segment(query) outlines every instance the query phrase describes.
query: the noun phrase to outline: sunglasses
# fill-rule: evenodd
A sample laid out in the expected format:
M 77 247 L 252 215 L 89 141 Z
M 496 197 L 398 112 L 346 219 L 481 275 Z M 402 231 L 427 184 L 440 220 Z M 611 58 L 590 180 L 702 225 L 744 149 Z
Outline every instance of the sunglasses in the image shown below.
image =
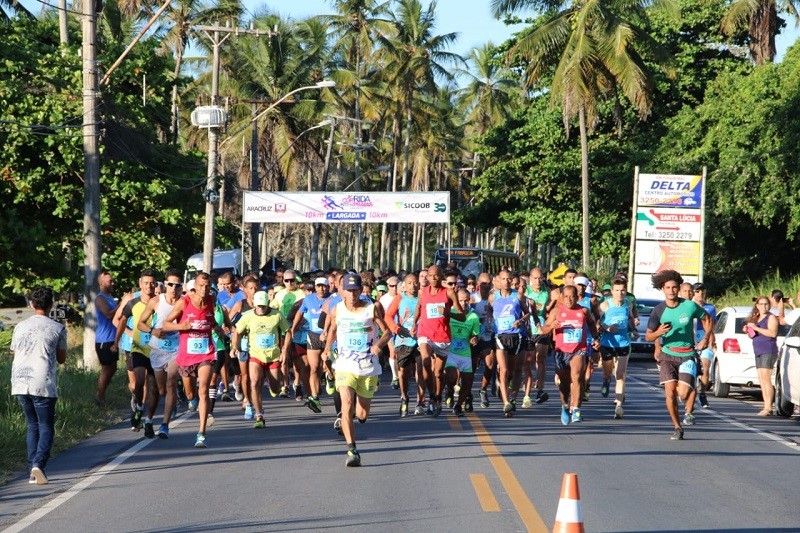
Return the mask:
M 165 282 L 165 285 L 169 287 L 182 287 L 183 284 L 181 283 L 169 282 Z
M 285 283 L 291 283 L 296 282 L 296 279 L 294 278 L 286 278 L 282 281 Z
M 444 285 L 449 286 L 454 286 L 455 284 L 455 282 L 444 282 Z
M 391 288 L 397 287 L 397 284 L 389 284 L 388 287 Z

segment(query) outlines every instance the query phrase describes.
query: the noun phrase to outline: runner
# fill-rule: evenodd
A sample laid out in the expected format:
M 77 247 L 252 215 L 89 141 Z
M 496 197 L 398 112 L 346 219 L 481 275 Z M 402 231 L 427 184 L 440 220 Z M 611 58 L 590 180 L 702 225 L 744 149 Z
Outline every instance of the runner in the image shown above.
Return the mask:
M 291 367 L 294 369 L 293 394 L 295 400 L 307 406 L 309 405 L 305 399 L 304 393 L 310 390 L 309 374 L 310 370 L 307 354 L 307 345 L 309 325 L 299 310 L 305 298 L 315 292 L 314 282 L 303 282 L 301 286 L 304 296 L 293 304 L 286 318 L 291 327 L 298 315 L 302 317 L 291 335 L 292 341 L 290 348 Z
M 399 294 L 398 286 L 399 282 L 399 278 L 396 276 L 390 276 L 386 282 L 388 292 L 381 297 L 380 297 L 379 301 L 385 310 L 388 310 L 391 303 Z M 389 354 L 388 364 L 392 373 L 392 378 L 391 387 L 396 390 L 399 389 L 399 380 L 397 363 L 394 342 L 391 338 L 387 346 Z
M 488 273 L 480 273 L 478 280 L 478 292 L 473 296 L 473 300 L 478 300 L 473 304 L 473 309 L 480 319 L 481 327 L 477 343 L 472 349 L 473 359 L 473 371 L 478 368 L 482 359 L 484 364 L 484 370 L 479 391 L 480 403 L 482 408 L 488 408 L 490 404 L 489 395 L 487 391 L 494 383 L 496 363 L 494 331 L 494 322 L 491 307 L 488 300 L 492 290 L 492 281 Z M 471 390 L 464 409 L 468 412 L 472 409 Z
M 352 467 L 361 466 L 361 457 L 356 445 L 354 415 L 362 424 L 367 421 L 372 397 L 377 389 L 381 369 L 378 358 L 383 347 L 388 343 L 391 333 L 384 319 L 384 313 L 380 303 L 369 303 L 358 297 L 362 290 L 361 278 L 354 274 L 348 274 L 343 280 L 344 299 L 331 312 L 332 325 L 325 347 L 326 355 L 330 355 L 334 338 L 337 342 L 339 351 L 334 362 L 336 381 L 336 387 L 340 394 L 342 403 L 341 429 L 348 447 L 346 466 Z M 378 340 L 376 327 L 384 332 Z
M 678 297 L 679 287 L 683 280 L 679 273 L 673 270 L 665 270 L 652 275 L 653 288 L 663 291 L 666 300 L 654 308 L 650 316 L 646 332 L 646 341 L 651 342 L 661 342 L 660 369 L 660 381 L 664 385 L 666 407 L 675 429 L 671 440 L 684 440 L 684 431 L 678 415 L 677 397 L 686 402 L 694 388 L 697 375 L 696 350 L 701 351 L 707 347 L 711 331 L 711 319 L 703 308 L 691 301 Z M 693 329 L 693 319 L 699 319 L 703 324 L 704 336 L 696 344 Z
M 95 303 L 97 323 L 95 341 L 95 350 L 101 366 L 97 384 L 96 400 L 97 406 L 104 406 L 106 391 L 117 369 L 119 354 L 117 349 L 112 350 L 116 340 L 116 329 L 113 320 L 118 305 L 113 296 L 114 280 L 111 274 L 103 269 L 98 277 L 98 287 L 99 291 Z
M 288 320 L 288 316 L 291 309 L 295 302 L 305 297 L 305 293 L 299 285 L 300 281 L 293 270 L 285 270 L 282 277 L 283 289 L 276 285 L 276 292 L 274 298 L 270 303 L 271 307 L 280 311 L 284 318 Z M 289 367 L 291 358 L 287 358 L 282 364 L 281 370 L 283 383 L 279 395 L 283 398 L 288 398 L 289 394 Z M 302 392 L 295 388 L 295 398 L 299 391 L 302 397 Z
M 403 287 L 403 293 L 395 297 L 390 304 L 386 314 L 386 324 L 396 336 L 394 340 L 397 362 L 400 394 L 401 398 L 400 413 L 401 418 L 408 416 L 409 394 L 408 396 L 409 377 L 414 373 L 415 367 L 421 366 L 421 358 L 416 339 L 412 337 L 410 331 L 413 327 L 415 315 L 418 304 L 419 284 L 417 278 L 414 274 L 407 274 L 404 280 Z M 414 415 L 420 415 L 424 413 L 423 401 L 424 397 L 424 389 L 419 388 Z
M 234 380 L 235 394 L 235 399 L 241 403 L 245 420 L 251 420 L 255 417 L 250 399 L 249 356 L 249 345 L 246 337 L 240 337 L 240 341 L 234 358 L 233 344 L 231 351 L 231 359 L 234 363 L 234 368 L 238 368 L 238 384 Z M 230 311 L 231 323 L 235 326 L 243 315 L 255 309 L 254 296 L 258 289 L 259 283 L 256 278 L 251 277 L 244 280 L 244 288 L 245 298 L 234 305 Z
M 713 329 L 716 323 L 717 312 L 716 307 L 706 301 L 706 289 L 703 283 L 698 282 L 693 285 L 693 301 L 707 312 L 712 322 L 712 332 L 706 348 L 700 352 L 700 359 L 702 367 L 702 372 L 698 379 L 699 383 L 697 389 L 700 403 L 702 408 L 709 408 L 706 392 L 708 389 L 710 378 L 710 368 L 714 355 L 711 346 L 715 345 Z M 704 334 L 704 331 L 701 323 L 697 321 L 696 328 L 696 337 L 695 341 L 699 342 Z
M 577 304 L 577 287 L 570 285 L 564 287 L 559 302 L 550 312 L 546 323 L 542 330 L 544 334 L 553 333 L 555 348 L 555 370 L 558 378 L 561 401 L 561 422 L 565 425 L 584 421 L 580 410 L 583 397 L 582 391 L 585 369 L 587 340 L 589 332 L 594 335 L 596 347 L 599 347 L 595 322 L 591 312 Z
M 585 273 L 581 273 L 574 278 L 574 284 L 578 290 L 578 304 L 590 311 L 596 322 L 599 317 L 599 312 L 597 308 L 596 300 L 592 299 L 591 283 Z M 591 335 L 587 340 L 587 362 L 584 379 L 584 395 L 583 400 L 588 402 L 590 398 L 589 394 L 591 386 L 591 377 L 593 373 L 595 365 L 600 362 L 600 353 L 593 350 L 593 338 Z
M 314 282 L 314 293 L 306 296 L 302 301 L 299 311 L 296 315 L 292 325 L 291 335 L 297 330 L 301 321 L 305 321 L 308 326 L 307 334 L 307 359 L 309 367 L 308 382 L 309 394 L 305 404 L 311 410 L 316 413 L 321 413 L 321 403 L 319 399 L 320 391 L 320 381 L 322 369 L 321 356 L 325 343 L 319 339 L 323 330 L 319 325 L 319 319 L 324 305 L 330 296 L 328 289 L 329 283 L 327 277 L 317 277 Z
M 630 335 L 638 336 L 633 320 L 633 313 L 630 302 L 625 300 L 625 285 L 624 281 L 617 279 L 612 286 L 611 298 L 600 303 L 599 310 L 601 315 L 598 328 L 600 335 L 600 352 L 602 360 L 603 382 L 600 392 L 602 397 L 607 397 L 609 392 L 612 369 L 615 377 L 615 404 L 614 419 L 620 419 L 624 416 L 623 404 L 625 400 L 625 379 L 630 350 Z
M 529 322 L 531 334 L 527 344 L 526 359 L 524 368 L 526 372 L 525 393 L 522 406 L 526 408 L 531 407 L 534 400 L 537 405 L 543 403 L 549 399 L 549 395 L 543 391 L 546 377 L 546 357 L 551 347 L 551 339 L 549 335 L 542 335 L 540 327 L 546 322 L 547 311 L 550 306 L 550 292 L 544 283 L 546 279 L 541 269 L 537 267 L 530 270 L 529 284 L 526 288 L 525 294 L 529 301 L 529 307 L 537 312 L 531 315 Z M 531 398 L 531 391 L 534 380 L 531 372 L 532 366 L 536 371 L 536 393 L 535 398 Z
M 453 414 L 459 417 L 464 416 L 464 403 L 472 388 L 474 374 L 473 369 L 471 348 L 477 345 L 478 338 L 481 328 L 480 319 L 476 313 L 468 310 L 464 322 L 451 316 L 450 325 L 452 336 L 449 355 L 445 365 L 445 369 L 449 390 L 453 390 L 460 379 L 460 386 L 457 397 L 453 406 Z M 470 294 L 466 289 L 462 288 L 457 291 L 458 300 L 463 309 L 469 309 Z
M 453 288 L 442 286 L 442 270 L 436 265 L 427 268 L 428 286 L 421 289 L 418 305 L 415 315 L 415 324 L 411 331 L 412 336 L 416 336 L 421 357 L 423 378 L 428 388 L 430 401 L 427 414 L 436 417 L 441 413 L 442 405 L 443 370 L 450 347 L 451 335 L 449 324 L 451 308 L 455 308 L 456 319 L 465 320 L 465 315 Z

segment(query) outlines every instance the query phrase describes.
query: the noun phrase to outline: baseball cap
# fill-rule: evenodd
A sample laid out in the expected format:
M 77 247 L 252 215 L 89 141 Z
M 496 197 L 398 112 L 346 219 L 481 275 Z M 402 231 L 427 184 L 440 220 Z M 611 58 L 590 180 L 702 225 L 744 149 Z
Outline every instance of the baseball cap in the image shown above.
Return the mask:
M 611 290 L 612 290 L 612 286 L 610 284 L 606 284 L 602 286 L 602 291 Z
M 383 284 L 379 284 L 378 286 L 377 284 L 376 290 L 384 292 L 388 292 L 388 288 L 387 285 Z
M 257 306 L 269 306 L 268 296 L 265 291 L 257 291 L 254 296 L 254 304 Z
M 583 285 L 587 287 L 591 286 L 590 285 L 590 282 L 588 278 L 581 276 L 579 276 L 574 278 L 574 284 L 579 285 Z
M 345 275 L 342 281 L 344 290 L 362 290 L 362 281 L 360 275 L 356 274 L 349 273 Z
M 317 285 L 321 285 L 328 286 L 329 282 L 327 278 L 325 277 L 317 277 L 315 280 L 314 284 Z
M 186 284 L 185 288 L 186 292 L 190 292 L 194 290 L 195 288 L 195 281 L 196 280 L 192 279 Z
M 700 291 L 705 290 L 705 287 L 703 283 L 701 282 L 697 282 L 692 285 L 693 291 Z

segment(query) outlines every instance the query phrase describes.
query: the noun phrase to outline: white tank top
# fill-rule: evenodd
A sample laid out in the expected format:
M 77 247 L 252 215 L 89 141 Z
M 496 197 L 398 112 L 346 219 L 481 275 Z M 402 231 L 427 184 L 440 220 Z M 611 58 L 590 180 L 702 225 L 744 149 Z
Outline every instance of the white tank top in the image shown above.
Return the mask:
M 381 368 L 377 358 L 372 354 L 370 349 L 376 340 L 376 327 L 374 323 L 374 304 L 370 303 L 353 311 L 348 310 L 343 300 L 336 307 L 337 340 L 338 352 L 334 365 L 334 370 L 354 374 L 361 377 L 370 376 L 376 376 L 381 374 Z
M 152 348 L 166 352 L 176 352 L 178 348 L 179 331 L 167 332 L 162 331 L 161 338 L 157 338 L 152 335 L 149 343 Z M 158 304 L 154 316 L 152 329 L 161 329 L 165 320 L 173 310 L 174 304 L 169 304 L 166 300 L 166 295 L 162 293 L 158 297 Z

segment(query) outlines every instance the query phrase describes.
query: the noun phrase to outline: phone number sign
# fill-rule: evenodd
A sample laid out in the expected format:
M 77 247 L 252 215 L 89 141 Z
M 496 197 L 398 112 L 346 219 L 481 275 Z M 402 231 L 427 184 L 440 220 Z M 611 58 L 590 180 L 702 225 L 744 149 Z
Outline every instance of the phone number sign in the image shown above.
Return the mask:
M 636 240 L 700 242 L 702 233 L 702 215 L 699 210 L 691 209 L 669 208 L 640 207 L 637 209 Z

